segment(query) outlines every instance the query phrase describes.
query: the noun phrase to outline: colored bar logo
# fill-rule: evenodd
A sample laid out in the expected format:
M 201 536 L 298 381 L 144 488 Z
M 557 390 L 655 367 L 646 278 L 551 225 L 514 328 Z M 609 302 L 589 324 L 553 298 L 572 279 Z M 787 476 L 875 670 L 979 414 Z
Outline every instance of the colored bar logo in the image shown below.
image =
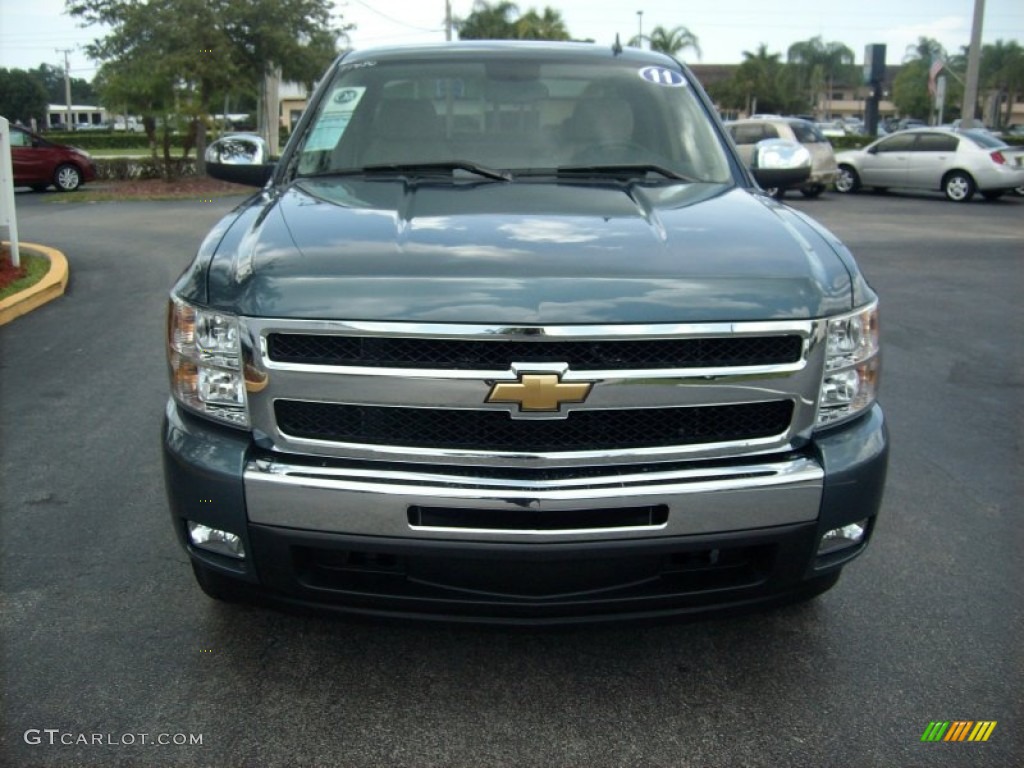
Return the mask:
M 998 721 L 931 721 L 921 737 L 921 742 L 937 742 L 941 741 L 954 742 L 970 741 L 975 742 L 988 741 Z

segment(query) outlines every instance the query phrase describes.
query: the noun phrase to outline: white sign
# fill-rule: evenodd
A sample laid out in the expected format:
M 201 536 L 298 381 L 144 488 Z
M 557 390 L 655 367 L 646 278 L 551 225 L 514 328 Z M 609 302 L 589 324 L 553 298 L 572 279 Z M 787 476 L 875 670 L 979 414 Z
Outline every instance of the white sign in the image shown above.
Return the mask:
M 9 123 L 6 118 L 0 117 L 0 228 L 6 229 L 6 238 L 10 243 L 10 250 L 12 266 L 20 267 L 20 259 L 15 208 L 13 168 L 12 167 L 12 151 L 10 137 Z

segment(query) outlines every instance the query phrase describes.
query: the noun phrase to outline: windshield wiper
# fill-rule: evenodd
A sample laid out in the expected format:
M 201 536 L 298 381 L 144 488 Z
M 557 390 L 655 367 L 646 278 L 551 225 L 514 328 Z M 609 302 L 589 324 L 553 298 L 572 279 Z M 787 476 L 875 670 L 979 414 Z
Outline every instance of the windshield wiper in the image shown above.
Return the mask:
M 440 173 L 462 170 L 484 178 L 500 181 L 511 181 L 512 177 L 508 172 L 489 168 L 469 161 L 453 160 L 440 162 L 420 163 L 373 164 L 359 168 L 352 168 L 322 171 L 305 175 L 306 178 L 317 177 L 388 174 L 405 175 Z
M 560 166 L 555 170 L 558 176 L 582 177 L 595 176 L 621 178 L 633 178 L 650 174 L 656 174 L 668 179 L 692 182 L 698 181 L 696 179 L 682 175 L 666 167 L 655 164 L 596 164 L 592 165 L 582 165 Z

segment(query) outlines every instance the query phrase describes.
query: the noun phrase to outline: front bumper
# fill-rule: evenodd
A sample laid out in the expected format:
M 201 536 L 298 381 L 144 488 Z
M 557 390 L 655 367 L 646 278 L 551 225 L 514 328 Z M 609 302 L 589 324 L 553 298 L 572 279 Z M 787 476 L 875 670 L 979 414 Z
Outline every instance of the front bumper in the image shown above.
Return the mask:
M 819 559 L 815 553 L 824 531 L 876 516 L 880 504 L 888 451 L 885 423 L 877 406 L 857 421 L 823 434 L 801 452 L 745 460 L 663 465 L 583 476 L 576 470 L 535 475 L 481 469 L 481 477 L 467 475 L 467 468 L 424 470 L 401 465 L 278 457 L 256 451 L 248 435 L 184 414 L 169 402 L 164 427 L 164 458 L 167 490 L 176 531 L 189 555 L 204 566 L 248 583 L 270 597 L 298 604 L 314 604 L 356 613 L 494 622 L 544 623 L 647 617 L 767 604 L 807 592 L 863 550 L 872 529 L 859 545 Z M 248 557 L 235 560 L 191 546 L 185 533 L 188 520 L 240 535 Z

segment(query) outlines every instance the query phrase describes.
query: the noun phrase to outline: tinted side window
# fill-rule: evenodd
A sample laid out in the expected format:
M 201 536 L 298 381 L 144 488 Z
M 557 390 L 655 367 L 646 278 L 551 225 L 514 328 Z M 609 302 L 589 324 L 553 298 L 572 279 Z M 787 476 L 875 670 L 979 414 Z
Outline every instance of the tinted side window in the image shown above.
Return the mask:
M 919 136 L 913 151 L 928 152 L 955 152 L 959 141 L 956 136 L 936 133 L 937 134 L 924 134 Z
M 765 138 L 763 130 L 765 126 L 758 124 L 737 124 L 730 127 L 730 131 L 734 140 L 737 145 L 755 144 L 762 139 Z
M 885 140 L 876 146 L 876 152 L 880 153 L 910 151 L 911 147 L 914 142 L 915 136 L 911 134 L 902 134 L 891 137 Z
M 817 127 L 810 123 L 802 121 L 795 121 L 789 124 L 797 141 L 803 144 L 812 143 L 825 143 L 827 140 Z
M 31 147 L 31 140 L 28 134 L 18 130 L 10 130 L 10 142 L 12 147 Z

